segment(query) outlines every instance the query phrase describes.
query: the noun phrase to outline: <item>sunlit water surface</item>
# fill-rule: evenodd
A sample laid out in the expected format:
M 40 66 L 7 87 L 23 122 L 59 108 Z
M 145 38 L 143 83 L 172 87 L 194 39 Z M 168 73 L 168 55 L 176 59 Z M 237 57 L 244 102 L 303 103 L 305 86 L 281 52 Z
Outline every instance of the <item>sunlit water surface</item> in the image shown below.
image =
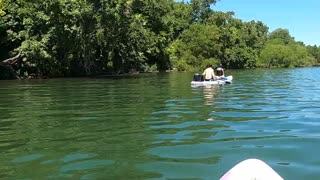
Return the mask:
M 233 83 L 221 86 L 190 87 L 191 73 L 150 74 L 112 79 L 106 78 L 62 79 L 19 81 L 0 81 L 0 179 L 150 179 L 154 180 L 167 179 L 218 179 L 229 169 L 242 160 L 249 158 L 258 158 L 264 160 L 285 179 L 320 179 L 320 67 L 299 69 L 225 71 L 235 77 Z

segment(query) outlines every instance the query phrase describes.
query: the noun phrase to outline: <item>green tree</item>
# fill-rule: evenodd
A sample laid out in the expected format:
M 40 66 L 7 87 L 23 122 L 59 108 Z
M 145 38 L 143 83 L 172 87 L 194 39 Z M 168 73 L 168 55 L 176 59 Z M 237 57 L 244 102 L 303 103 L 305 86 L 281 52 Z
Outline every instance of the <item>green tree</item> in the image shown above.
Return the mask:
M 215 43 L 219 38 L 219 34 L 218 27 L 214 25 L 208 26 L 210 25 L 192 24 L 190 28 L 186 30 L 181 34 L 180 38 L 171 44 L 167 50 L 170 55 L 172 62 L 173 67 L 177 68 L 180 70 L 192 70 L 195 68 L 204 67 L 208 63 L 212 64 L 217 63 L 218 52 L 217 52 L 220 48 L 220 44 Z
M 316 61 L 314 65 L 318 65 L 319 67 L 320 63 L 320 47 L 315 46 L 317 45 L 312 46 L 308 45 L 310 46 L 306 46 L 307 49 L 310 55 L 312 55 L 315 59 Z
M 191 0 L 192 14 L 191 14 L 193 23 L 194 22 L 203 22 L 208 18 L 209 18 L 213 11 L 210 6 L 216 3 L 219 0 Z
M 284 44 L 283 43 L 282 39 L 278 40 L 274 39 L 272 39 L 268 41 L 268 42 L 261 52 L 258 64 L 261 67 L 269 67 L 267 68 L 276 67 L 286 68 L 295 67 L 299 67 L 310 66 L 315 63 L 315 61 L 314 57 L 310 56 L 306 47 L 298 43 Z
M 255 21 L 245 22 L 234 17 L 234 12 L 223 12 L 215 11 L 210 7 L 219 0 L 195 0 L 187 1 L 161 0 L 157 1 L 149 0 L 59 0 L 42 1 L 38 0 L 0 0 L 0 59 L 9 59 L 1 62 L 0 77 L 8 72 L 10 77 L 14 77 L 16 72 L 21 76 L 28 74 L 53 77 L 64 76 L 79 76 L 96 74 L 105 72 L 118 73 L 125 73 L 133 70 L 146 71 L 151 69 L 164 70 L 175 67 L 181 70 L 193 70 L 204 67 L 208 63 L 213 64 L 222 63 L 225 68 L 284 67 L 294 67 L 320 64 L 320 48 L 307 46 L 302 42 L 296 42 L 287 29 L 280 28 L 268 33 L 268 28 L 262 21 Z M 18 54 L 15 59 L 10 59 Z
M 269 34 L 269 38 L 270 40 L 274 39 L 278 39 L 279 40 L 286 45 L 287 44 L 295 42 L 293 37 L 290 35 L 289 30 L 280 28 L 277 29 L 273 31 Z

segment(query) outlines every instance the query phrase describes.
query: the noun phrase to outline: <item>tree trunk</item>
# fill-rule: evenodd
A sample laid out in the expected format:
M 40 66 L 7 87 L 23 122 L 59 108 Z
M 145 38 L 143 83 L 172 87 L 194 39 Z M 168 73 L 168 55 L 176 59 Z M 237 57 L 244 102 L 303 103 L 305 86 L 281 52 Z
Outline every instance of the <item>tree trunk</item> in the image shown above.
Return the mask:
M 6 77 L 6 75 L 2 75 L 5 77 L 0 77 L 0 79 L 20 79 L 20 77 L 17 73 L 13 67 L 13 65 L 15 65 L 21 56 L 21 52 L 19 52 L 19 54 L 14 57 L 10 58 L 7 59 L 0 62 L 0 66 L 3 68 L 4 72 L 4 74 L 8 73 Z
M 14 56 L 16 57 L 9 58 L 1 62 L 0 63 L 7 63 L 11 65 L 15 64 L 17 61 L 21 56 L 21 52 L 19 52 L 18 55 Z

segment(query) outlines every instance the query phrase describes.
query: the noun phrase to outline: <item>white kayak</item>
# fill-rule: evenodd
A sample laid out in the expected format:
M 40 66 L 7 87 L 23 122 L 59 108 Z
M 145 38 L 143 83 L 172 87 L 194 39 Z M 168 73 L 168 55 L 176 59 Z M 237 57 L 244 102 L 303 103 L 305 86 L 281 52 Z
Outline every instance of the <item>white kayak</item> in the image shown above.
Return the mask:
M 258 159 L 248 159 L 239 163 L 227 172 L 224 176 L 219 179 L 221 180 L 283 180 L 283 178 L 269 166 L 264 162 Z
M 225 77 L 219 80 L 203 81 L 191 81 L 191 85 L 200 85 L 200 86 L 204 85 L 208 85 L 221 84 L 232 83 L 233 77 L 234 76 L 229 76 Z

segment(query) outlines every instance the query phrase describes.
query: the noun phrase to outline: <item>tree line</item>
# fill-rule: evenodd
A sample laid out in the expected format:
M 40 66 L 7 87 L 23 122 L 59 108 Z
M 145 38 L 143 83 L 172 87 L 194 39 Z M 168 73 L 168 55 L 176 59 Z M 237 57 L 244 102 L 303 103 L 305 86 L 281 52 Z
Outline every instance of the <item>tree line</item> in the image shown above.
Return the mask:
M 103 73 L 118 74 L 139 71 L 139 72 L 160 71 L 171 69 L 176 69 L 180 71 L 192 71 L 204 68 L 206 64 L 213 64 L 222 63 L 225 68 L 248 68 L 299 67 L 320 65 L 320 47 L 306 45 L 302 42 L 297 42 L 290 34 L 288 30 L 280 28 L 270 32 L 268 26 L 260 21 L 245 22 L 234 17 L 234 12 L 225 12 L 215 11 L 211 8 L 218 0 L 192 0 L 185 2 L 170 0 L 52 0 L 45 1 L 38 0 L 0 0 L 0 79 L 9 79 L 29 77 L 58 77 L 85 76 Z

